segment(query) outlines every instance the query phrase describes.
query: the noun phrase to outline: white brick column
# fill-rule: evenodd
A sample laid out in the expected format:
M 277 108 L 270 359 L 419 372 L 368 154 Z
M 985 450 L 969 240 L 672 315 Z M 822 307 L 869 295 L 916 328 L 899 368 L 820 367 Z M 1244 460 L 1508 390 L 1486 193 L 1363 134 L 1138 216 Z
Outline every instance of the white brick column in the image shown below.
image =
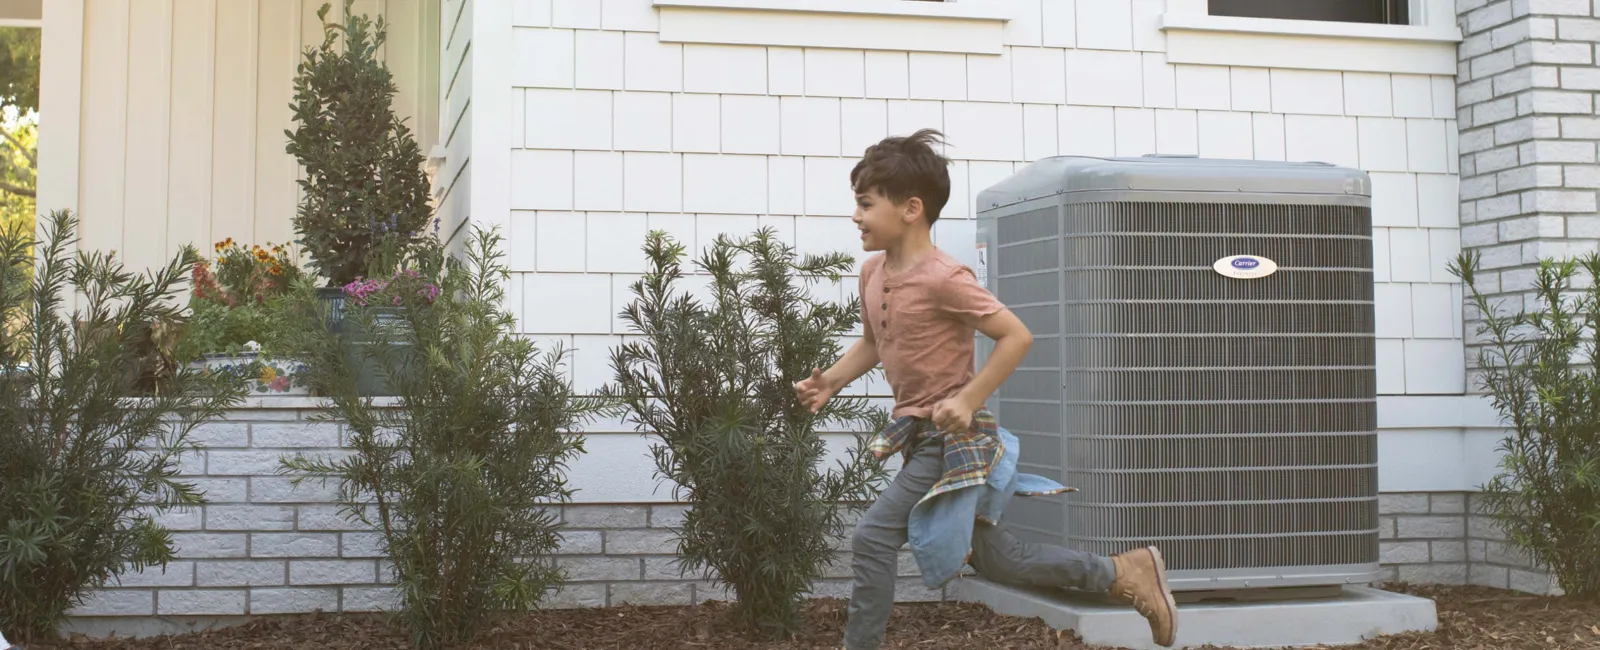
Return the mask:
M 1596 216 L 1600 175 L 1596 140 L 1600 138 L 1600 118 L 1596 118 L 1596 91 L 1600 91 L 1600 4 L 1587 0 L 1458 0 L 1458 21 L 1466 37 L 1459 49 L 1458 95 L 1462 247 L 1482 253 L 1478 289 L 1497 296 L 1503 309 L 1515 309 L 1530 299 L 1539 260 L 1576 256 L 1600 249 L 1600 216 Z M 1553 589 L 1551 576 L 1508 544 L 1499 525 L 1472 498 L 1466 533 L 1470 583 L 1546 594 Z M 1482 393 L 1476 361 L 1477 347 L 1487 342 L 1476 332 L 1483 317 L 1470 305 L 1464 310 L 1469 392 Z
M 1595 93 L 1600 87 L 1596 42 L 1600 40 L 1600 23 L 1592 0 L 1458 0 L 1459 20 L 1466 37 L 1459 50 L 1458 97 L 1460 144 L 1462 246 L 1482 253 L 1480 289 L 1493 294 L 1524 295 L 1532 288 L 1536 264 L 1541 258 L 1573 256 L 1600 249 L 1600 217 L 1596 216 L 1600 172 L 1595 141 L 1600 137 L 1600 118 L 1595 117 Z M 1465 334 L 1471 359 L 1478 315 L 1468 308 Z M 1468 390 L 1479 390 L 1474 378 Z

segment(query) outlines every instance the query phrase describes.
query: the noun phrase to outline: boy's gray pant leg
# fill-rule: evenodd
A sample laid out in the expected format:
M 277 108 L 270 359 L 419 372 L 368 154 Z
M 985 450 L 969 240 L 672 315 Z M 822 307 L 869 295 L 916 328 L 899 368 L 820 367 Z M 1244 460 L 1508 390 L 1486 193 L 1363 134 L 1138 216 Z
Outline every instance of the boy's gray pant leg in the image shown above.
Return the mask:
M 979 521 L 974 526 L 970 563 L 981 576 L 998 583 L 1012 586 L 1049 588 L 1066 587 L 1098 593 L 1107 592 L 1115 577 L 1115 566 L 1110 558 L 1055 545 L 1024 542 L 1011 534 L 1004 524 L 992 525 Z
M 895 478 L 855 526 L 852 548 L 853 587 L 844 637 L 846 650 L 876 650 L 881 646 L 893 608 L 899 549 L 908 541 L 907 530 L 911 509 L 938 481 L 944 470 L 941 444 L 937 440 L 924 442 L 916 449 Z M 982 576 L 1003 584 L 1038 587 L 1071 587 L 1099 593 L 1107 592 L 1116 572 L 1110 558 L 1047 544 L 1024 543 L 1003 527 L 975 522 L 970 563 Z
M 853 588 L 844 637 L 846 650 L 877 650 L 882 643 L 893 606 L 899 549 L 908 541 L 907 529 L 911 509 L 932 487 L 944 472 L 941 446 L 936 440 L 923 443 L 915 450 L 891 483 L 858 522 L 854 530 L 852 549 Z

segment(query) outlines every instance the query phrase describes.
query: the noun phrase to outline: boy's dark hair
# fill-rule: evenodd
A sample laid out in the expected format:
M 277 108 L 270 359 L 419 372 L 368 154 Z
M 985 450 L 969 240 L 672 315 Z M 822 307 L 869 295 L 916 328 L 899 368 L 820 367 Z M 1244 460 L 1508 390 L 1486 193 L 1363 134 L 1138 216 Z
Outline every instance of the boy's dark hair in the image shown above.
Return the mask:
M 936 152 L 933 145 L 942 142 L 943 134 L 933 129 L 922 129 L 909 136 L 888 137 L 866 149 L 862 158 L 851 171 L 850 179 L 853 190 L 859 194 L 876 190 L 892 201 L 902 203 L 913 197 L 921 198 L 929 225 L 936 222 L 949 199 L 951 183 L 947 167 L 950 160 Z

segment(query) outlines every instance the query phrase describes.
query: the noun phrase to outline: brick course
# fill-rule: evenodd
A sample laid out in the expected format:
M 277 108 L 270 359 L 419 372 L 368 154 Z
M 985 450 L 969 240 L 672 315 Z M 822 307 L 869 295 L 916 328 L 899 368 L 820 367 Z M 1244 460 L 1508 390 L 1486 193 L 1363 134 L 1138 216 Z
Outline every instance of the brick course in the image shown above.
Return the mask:
M 1600 132 L 1594 117 L 1600 80 L 1593 41 L 1600 30 L 1591 0 L 1500 0 L 1492 2 L 1458 2 L 1458 22 L 1466 38 L 1458 50 L 1460 64 L 1457 86 L 1462 247 L 1482 253 L 1480 290 L 1513 295 L 1519 301 L 1529 294 L 1531 270 L 1541 258 L 1570 256 L 1600 249 L 1600 229 L 1592 223 L 1598 206 L 1595 138 Z M 1470 309 L 1466 310 L 1467 367 L 1476 367 L 1475 331 L 1482 317 Z M 1475 371 L 1469 377 L 1468 392 L 1478 391 Z
M 174 535 L 177 559 L 167 567 L 129 575 L 91 597 L 73 614 L 98 617 L 219 616 L 334 611 L 374 611 L 393 607 L 395 595 L 389 563 L 382 558 L 382 536 L 344 518 L 328 493 L 319 492 L 316 500 L 258 504 L 213 498 L 211 504 L 166 519 L 188 526 Z M 703 575 L 681 572 L 671 528 L 683 522 L 685 507 L 680 504 L 567 505 L 553 513 L 563 524 L 563 543 L 557 559 L 570 581 L 547 599 L 547 607 L 587 607 L 625 604 L 687 604 L 731 597 L 723 587 L 707 581 Z M 1504 535 L 1469 494 L 1453 493 L 1381 494 L 1379 527 L 1385 580 L 1482 584 L 1548 592 L 1549 579 L 1503 542 Z M 310 416 L 310 410 L 266 410 L 264 419 L 253 411 L 236 412 L 211 440 L 241 444 L 252 438 L 256 421 L 272 423 L 276 431 L 328 431 L 297 426 L 283 415 Z M 849 540 L 842 538 L 835 541 L 836 557 L 813 587 L 817 597 L 849 597 Z M 896 596 L 903 601 L 939 600 L 946 594 L 922 587 L 913 557 L 902 551 Z M 240 474 L 230 479 L 247 482 L 282 480 L 268 462 L 256 461 L 250 466 L 263 474 Z M 215 446 L 201 453 L 226 458 L 267 450 Z M 279 450 L 287 454 L 304 448 L 293 445 Z
M 1458 22 L 1465 38 L 1458 50 L 1457 98 L 1462 248 L 1482 254 L 1479 287 L 1500 310 L 1517 310 L 1530 298 L 1537 261 L 1600 250 L 1600 222 L 1593 214 L 1600 206 L 1600 176 L 1595 166 L 1600 119 L 1594 118 L 1600 75 L 1594 44 L 1600 34 L 1600 4 L 1590 0 L 1457 0 Z M 1474 495 L 1432 495 L 1429 518 L 1415 518 L 1410 511 L 1385 513 L 1396 520 L 1395 540 L 1429 540 L 1431 566 L 1454 566 L 1463 560 L 1466 571 L 1445 573 L 1398 564 L 1397 575 L 1546 593 L 1556 591 L 1549 574 L 1505 543 L 1505 534 Z M 1476 349 L 1488 342 L 1477 331 L 1483 316 L 1471 305 L 1463 311 L 1469 393 L 1482 392 Z
M 1381 495 L 1380 504 L 1380 559 L 1384 566 L 1383 579 L 1436 584 L 1471 584 L 1539 593 L 1557 593 L 1548 573 L 1504 541 L 1505 536 L 1494 517 L 1483 513 L 1482 505 L 1475 495 L 1466 493 L 1398 493 Z
M 274 408 L 267 406 L 234 411 L 225 421 L 200 426 L 202 450 L 186 465 L 182 477 L 207 489 L 208 505 L 164 514 L 160 518 L 174 529 L 176 559 L 167 566 L 128 574 L 92 595 L 72 615 L 82 617 L 224 616 L 391 609 L 396 604 L 390 565 L 383 557 L 382 536 L 341 514 L 334 485 L 310 480 L 294 489 L 288 477 L 278 475 L 278 457 L 298 453 L 338 453 L 339 425 L 304 422 L 315 412 L 298 404 Z M 568 572 L 569 583 L 547 598 L 547 607 L 689 604 L 730 597 L 723 588 L 679 569 L 671 527 L 683 524 L 685 505 L 678 504 L 566 505 L 553 513 L 564 525 L 558 563 Z M 842 552 L 815 587 L 819 595 L 848 596 L 848 541 L 840 539 L 833 545 Z M 945 594 L 921 587 L 908 551 L 902 553 L 899 598 L 904 601 L 937 600 Z

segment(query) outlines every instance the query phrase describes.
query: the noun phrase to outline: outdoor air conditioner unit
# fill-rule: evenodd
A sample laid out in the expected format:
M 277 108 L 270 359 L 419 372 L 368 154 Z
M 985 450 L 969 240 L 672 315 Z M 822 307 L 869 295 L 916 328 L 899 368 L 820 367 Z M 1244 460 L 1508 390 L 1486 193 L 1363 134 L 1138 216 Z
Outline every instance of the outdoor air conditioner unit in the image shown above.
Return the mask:
M 1379 556 L 1374 323 L 1370 180 L 1363 172 L 1320 163 L 1258 162 L 1187 157 L 1099 158 L 1062 156 L 1034 162 L 978 195 L 978 275 L 1026 323 L 1036 338 L 1027 359 L 990 402 L 990 407 L 1022 443 L 1020 470 L 1048 476 L 1080 491 L 1052 497 L 1015 500 L 1006 516 L 1019 537 L 1109 555 L 1152 543 L 1163 550 L 1174 592 L 1290 587 L 1315 591 L 1378 580 Z

